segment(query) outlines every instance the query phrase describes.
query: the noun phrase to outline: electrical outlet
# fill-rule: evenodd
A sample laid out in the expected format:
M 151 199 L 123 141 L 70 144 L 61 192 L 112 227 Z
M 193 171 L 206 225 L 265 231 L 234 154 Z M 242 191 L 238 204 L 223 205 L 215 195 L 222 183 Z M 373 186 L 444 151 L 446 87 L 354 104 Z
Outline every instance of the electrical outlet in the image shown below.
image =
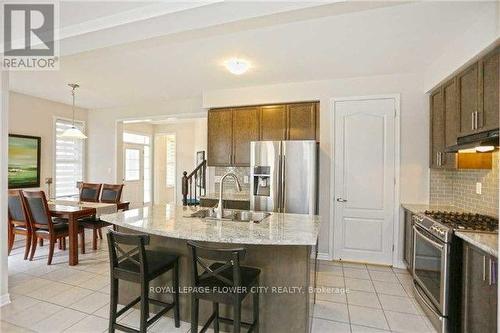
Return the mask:
M 476 194 L 477 194 L 481 195 L 482 193 L 482 183 L 478 182 L 476 184 Z
M 249 182 L 249 177 L 248 176 L 244 176 L 243 179 L 244 184 L 248 184 Z

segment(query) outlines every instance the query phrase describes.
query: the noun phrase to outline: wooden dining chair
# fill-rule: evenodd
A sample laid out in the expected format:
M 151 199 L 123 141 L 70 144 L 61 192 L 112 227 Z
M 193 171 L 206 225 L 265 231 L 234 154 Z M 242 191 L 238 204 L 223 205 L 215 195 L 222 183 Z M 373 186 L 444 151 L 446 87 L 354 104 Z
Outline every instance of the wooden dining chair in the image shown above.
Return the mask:
M 81 187 L 80 188 L 80 193 L 79 195 L 80 201 L 93 202 L 98 202 L 99 200 L 102 184 L 86 183 L 82 183 Z
M 92 246 L 93 250 L 97 250 L 97 241 L 98 235 L 102 240 L 102 228 L 112 225 L 110 223 L 103 221 L 96 217 L 90 217 L 79 220 L 80 224 L 85 228 L 92 229 L 93 233 L 93 239 Z M 120 201 L 123 188 L 123 184 L 114 185 L 112 184 L 103 184 L 101 193 L 99 201 L 105 203 L 113 203 L 118 204 Z
M 31 251 L 29 261 L 33 260 L 37 245 L 37 239 L 45 239 L 49 240 L 49 246 L 48 265 L 52 264 L 52 261 L 56 240 L 69 236 L 69 226 L 64 219 L 52 218 L 48 205 L 44 191 L 23 191 L 23 199 L 32 230 L 32 238 Z M 85 240 L 83 227 L 79 227 L 79 232 L 81 239 L 81 246 L 82 254 L 85 253 Z
M 27 260 L 31 245 L 32 230 L 31 227 L 24 203 L 21 190 L 9 190 L 8 193 L 8 255 L 10 255 L 13 247 L 16 234 L 25 236 L 26 238 L 24 260 Z

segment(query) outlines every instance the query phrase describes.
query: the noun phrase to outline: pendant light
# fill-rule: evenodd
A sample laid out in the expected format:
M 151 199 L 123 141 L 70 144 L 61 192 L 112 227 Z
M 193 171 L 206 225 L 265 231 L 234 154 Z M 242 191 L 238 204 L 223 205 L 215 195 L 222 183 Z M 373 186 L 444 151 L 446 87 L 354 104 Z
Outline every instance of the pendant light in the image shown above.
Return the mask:
M 73 113 L 72 122 L 72 127 L 64 131 L 61 135 L 61 137 L 65 138 L 82 139 L 87 139 L 87 136 L 81 132 L 78 128 L 75 127 L 75 90 L 80 87 L 79 86 L 79 85 L 75 83 L 71 83 L 67 85 L 72 88 L 71 95 L 72 93 L 72 115 Z

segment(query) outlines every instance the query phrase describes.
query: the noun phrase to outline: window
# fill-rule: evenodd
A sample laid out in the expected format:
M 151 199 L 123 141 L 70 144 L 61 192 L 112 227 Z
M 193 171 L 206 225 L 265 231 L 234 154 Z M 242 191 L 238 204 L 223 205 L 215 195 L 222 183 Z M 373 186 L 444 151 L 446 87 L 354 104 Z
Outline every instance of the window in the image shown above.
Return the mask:
M 143 169 L 144 175 L 144 203 L 148 203 L 151 202 L 151 181 L 152 183 L 151 174 L 151 161 L 150 146 L 144 146 L 144 171 Z
M 125 151 L 125 181 L 140 181 L 140 157 L 141 159 L 140 149 L 134 149 L 127 148 Z
M 167 187 L 175 187 L 176 169 L 176 140 L 175 135 L 167 135 L 166 142 L 166 177 Z
M 62 138 L 61 135 L 64 131 L 72 126 L 72 121 L 61 119 L 56 119 L 55 126 L 55 170 L 54 174 L 55 180 L 55 196 L 58 197 L 75 195 L 80 193 L 76 182 L 83 181 L 84 169 L 84 155 L 85 141 L 80 139 Z M 83 131 L 84 127 L 84 123 L 75 121 L 75 127 Z
M 150 137 L 146 135 L 137 134 L 128 132 L 123 132 L 123 142 L 128 143 L 138 144 L 149 145 L 150 143 Z

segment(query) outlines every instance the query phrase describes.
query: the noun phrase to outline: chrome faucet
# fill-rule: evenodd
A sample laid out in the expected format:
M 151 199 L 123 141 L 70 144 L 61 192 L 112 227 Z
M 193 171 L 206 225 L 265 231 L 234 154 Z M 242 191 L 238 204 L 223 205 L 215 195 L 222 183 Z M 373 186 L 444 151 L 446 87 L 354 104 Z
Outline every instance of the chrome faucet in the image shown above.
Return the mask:
M 225 178 L 229 176 L 233 178 L 234 178 L 235 181 L 237 186 L 237 190 L 241 192 L 241 186 L 239 181 L 237 177 L 234 173 L 230 172 L 228 172 L 222 176 L 220 182 L 219 195 L 219 199 L 217 208 L 215 209 L 216 217 L 216 218 L 220 219 L 223 218 L 223 187 Z

